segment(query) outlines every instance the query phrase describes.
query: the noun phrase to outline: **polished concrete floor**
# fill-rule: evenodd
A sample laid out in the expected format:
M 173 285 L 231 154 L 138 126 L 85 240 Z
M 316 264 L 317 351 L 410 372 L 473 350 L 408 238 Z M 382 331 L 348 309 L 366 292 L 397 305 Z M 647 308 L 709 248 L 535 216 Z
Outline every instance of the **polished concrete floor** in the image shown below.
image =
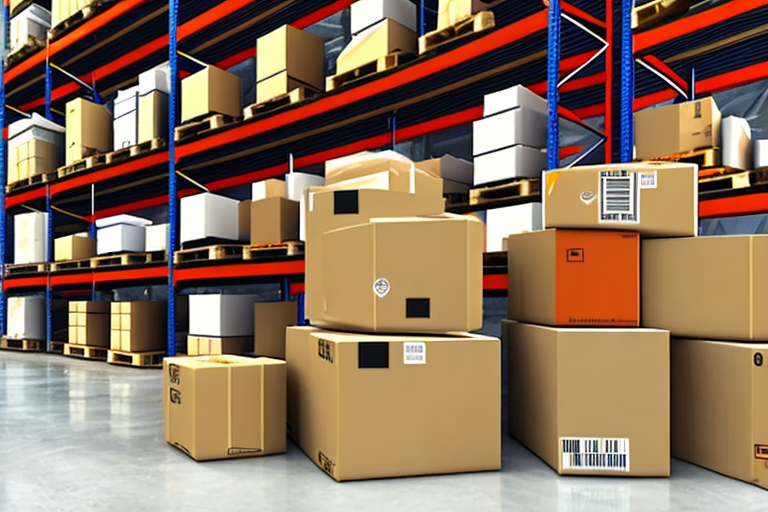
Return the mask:
M 186 511 L 376 511 L 380 510 L 421 511 L 584 511 L 768 511 L 766 491 L 675 460 L 672 479 L 649 479 L 560 477 L 528 451 L 505 436 L 502 472 L 347 483 L 338 484 L 325 475 L 294 445 L 289 445 L 288 455 L 215 462 L 197 463 L 164 442 L 160 371 L 145 371 L 49 355 L 0 352 L 0 512 L 73 511 Z

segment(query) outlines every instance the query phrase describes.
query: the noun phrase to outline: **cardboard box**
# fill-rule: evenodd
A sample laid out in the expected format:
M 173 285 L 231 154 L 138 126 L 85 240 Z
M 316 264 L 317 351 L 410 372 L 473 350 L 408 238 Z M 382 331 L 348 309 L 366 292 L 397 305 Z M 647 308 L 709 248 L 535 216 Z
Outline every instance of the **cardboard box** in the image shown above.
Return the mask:
M 10 52 L 11 54 L 23 48 L 33 38 L 43 42 L 47 39 L 47 32 L 51 25 L 51 15 L 49 11 L 40 5 L 32 3 L 25 9 L 11 18 L 10 23 Z
M 286 186 L 285 181 L 277 179 L 267 179 L 252 184 L 252 201 L 257 201 L 273 197 L 286 197 Z
M 471 15 L 494 6 L 505 0 L 439 0 L 438 9 L 438 17 L 437 28 L 438 30 L 455 25 L 460 21 Z
M 47 339 L 46 328 L 46 300 L 44 296 L 28 296 L 24 297 L 8 297 L 7 301 L 8 313 L 7 338 L 14 339 L 39 340 L 43 341 Z
M 501 352 L 499 339 L 479 335 L 465 334 L 454 336 L 380 336 L 322 331 L 309 327 L 291 327 L 287 329 L 286 360 L 288 371 L 288 429 L 293 439 L 318 466 L 337 481 L 492 470 L 501 469 L 501 407 Z
M 153 91 L 145 95 L 139 96 L 138 109 L 138 144 L 150 141 L 156 138 L 168 139 L 168 99 L 167 94 L 159 91 Z
M 233 337 L 254 336 L 254 304 L 258 297 L 254 295 L 237 295 L 203 294 L 203 295 L 189 295 L 189 334 L 194 336 L 211 337 Z
M 339 75 L 353 70 L 396 51 L 411 52 L 416 52 L 416 35 L 414 31 L 392 20 L 388 19 L 376 24 L 354 36 L 351 41 L 342 51 L 339 55 L 336 62 L 336 74 Z
M 286 418 L 286 366 L 284 362 L 265 358 L 254 359 L 229 355 L 214 356 L 166 358 L 163 363 L 165 379 L 164 405 L 166 441 L 197 461 L 267 455 L 286 452 L 285 424 Z
M 254 351 L 256 355 L 280 359 L 285 359 L 285 350 L 286 328 L 298 324 L 298 308 L 296 302 L 288 301 L 279 301 L 277 302 L 256 302 L 254 309 L 254 320 L 255 346 Z
M 56 170 L 60 162 L 61 146 L 42 140 L 30 139 L 23 142 L 8 142 L 8 184 L 23 180 L 36 175 L 52 172 Z
M 145 228 L 129 224 L 116 224 L 103 228 L 99 228 L 97 232 L 97 255 L 103 255 L 115 253 L 134 252 L 145 252 L 145 241 L 146 237 Z
M 670 475 L 670 380 L 669 335 L 667 331 L 644 329 L 623 329 L 553 328 L 502 320 L 502 332 L 509 349 L 509 422 L 510 434 L 560 474 L 581 475 L 666 477 Z
M 325 165 L 325 184 L 328 188 L 332 187 L 350 189 L 376 188 L 386 190 L 411 193 L 417 188 L 432 187 L 437 188 L 439 183 L 435 178 L 440 178 L 439 169 L 435 170 L 435 164 L 426 164 L 422 166 L 393 151 L 373 152 L 366 151 L 327 161 Z
M 550 230 L 510 235 L 507 242 L 509 278 L 508 317 L 518 321 L 557 326 L 598 326 L 635 327 L 640 325 L 640 292 L 639 263 L 640 243 L 639 234 L 618 231 Z
M 209 337 L 187 336 L 187 354 L 190 356 L 211 355 L 234 354 L 250 354 L 254 352 L 254 341 L 253 337 Z
M 422 161 L 415 163 L 416 167 L 442 179 L 469 185 L 473 184 L 474 167 L 472 163 L 465 160 L 454 157 L 451 155 L 447 154 L 441 157 Z
M 648 159 L 686 152 L 704 148 L 720 147 L 721 137 L 720 132 L 721 114 L 713 98 L 709 97 L 704 99 L 643 110 L 634 114 L 636 159 Z
M 14 234 L 13 238 L 14 244 L 14 264 L 38 263 L 47 261 L 48 255 L 48 217 L 46 213 L 38 212 L 31 212 L 27 213 L 14 215 Z
M 492 116 L 499 113 L 519 108 L 522 108 L 536 112 L 548 117 L 548 103 L 546 99 L 532 92 L 522 85 L 517 85 L 512 87 L 486 95 L 484 97 L 484 117 Z
M 754 156 L 753 165 L 755 169 L 759 169 L 764 167 L 768 167 L 768 139 L 753 140 Z
M 323 286 L 321 293 L 324 309 L 321 315 L 312 319 L 314 325 L 326 328 L 375 332 L 441 333 L 482 329 L 482 279 L 483 228 L 481 222 L 473 218 L 449 214 L 430 217 L 371 219 L 369 223 L 328 231 L 323 238 Z M 440 254 L 439 258 L 427 258 L 426 254 Z
M 543 170 L 547 169 L 547 153 L 542 150 L 521 145 L 518 145 L 474 157 L 474 186 L 486 185 L 498 182 L 511 180 L 517 178 L 539 178 Z
M 392 20 L 416 33 L 417 28 L 417 18 L 416 5 L 408 0 L 358 0 L 351 5 L 350 10 L 351 25 L 350 29 L 353 36 L 382 21 L 388 19 Z
M 319 91 L 323 90 L 325 77 L 324 39 L 289 25 L 285 25 L 257 39 L 257 53 L 259 57 L 256 61 L 257 82 L 256 87 L 257 103 L 262 103 L 288 92 L 297 87 L 308 87 Z
M 549 171 L 545 172 L 542 196 L 545 228 L 603 229 L 637 231 L 644 237 L 676 237 L 695 236 L 698 231 L 698 169 L 695 164 L 650 162 L 643 163 L 599 165 Z
M 241 242 L 249 243 L 251 236 L 251 207 L 252 201 L 248 199 L 238 203 L 238 240 Z
M 523 145 L 533 148 L 547 148 L 547 115 L 536 111 L 523 108 L 517 108 L 487 117 L 473 122 L 473 156 L 476 157 L 488 153 L 518 145 Z
M 96 240 L 89 237 L 88 233 L 79 233 L 69 236 L 57 238 L 54 242 L 54 261 L 66 261 L 90 258 L 96 255 Z
M 491 209 L 486 212 L 486 252 L 498 252 L 507 250 L 507 239 L 509 235 L 542 230 L 542 218 L 541 203 L 530 203 Z
M 77 98 L 67 103 L 66 108 L 65 164 L 69 165 L 92 154 L 113 151 L 113 120 L 112 116 L 105 106 L 96 104 L 81 98 Z
M 127 301 L 125 302 L 114 302 L 110 304 L 111 317 L 110 321 L 111 329 L 111 350 L 136 353 L 158 351 L 165 351 L 167 344 L 167 303 L 163 301 Z
M 765 361 L 768 356 L 768 345 L 673 339 L 671 345 L 671 452 L 674 457 L 740 480 L 768 489 L 768 466 L 765 462 L 768 458 L 768 412 L 765 406 L 768 401 L 768 368 Z
M 768 271 L 762 258 L 768 258 L 768 235 L 722 236 L 642 241 L 641 269 L 642 325 L 670 330 L 673 336 L 740 341 L 768 341 L 768 316 L 759 313 L 768 309 Z
M 110 348 L 110 304 L 107 302 L 73 301 L 69 303 L 69 343 L 71 344 Z
M 166 62 L 140 74 L 138 78 L 139 95 L 143 97 L 149 95 L 154 92 L 158 92 L 166 95 L 170 94 L 170 70 L 168 62 Z
M 726 167 L 731 167 L 736 169 L 749 170 L 753 170 L 753 147 L 751 137 L 751 129 L 749 124 L 746 119 L 734 116 L 728 116 L 722 120 L 721 126 L 722 140 L 722 165 Z
M 153 225 L 145 227 L 145 252 L 162 251 L 167 251 L 167 237 L 168 223 L 163 224 Z
M 251 245 L 280 242 L 299 239 L 299 202 L 280 197 L 273 197 L 258 201 L 252 202 L 250 213 L 250 241 Z
M 180 239 L 181 243 L 210 238 L 236 242 L 239 238 L 239 201 L 210 193 L 203 193 L 180 199 L 180 216 L 181 220 Z
M 299 202 L 306 190 L 311 187 L 319 187 L 325 185 L 325 178 L 322 176 L 298 172 L 285 174 L 285 197 L 290 200 Z
M 238 76 L 222 70 L 214 66 L 209 66 L 204 69 L 182 80 L 181 84 L 182 94 L 181 119 L 182 123 L 213 114 L 223 114 L 236 118 L 242 116 L 241 87 L 241 81 Z

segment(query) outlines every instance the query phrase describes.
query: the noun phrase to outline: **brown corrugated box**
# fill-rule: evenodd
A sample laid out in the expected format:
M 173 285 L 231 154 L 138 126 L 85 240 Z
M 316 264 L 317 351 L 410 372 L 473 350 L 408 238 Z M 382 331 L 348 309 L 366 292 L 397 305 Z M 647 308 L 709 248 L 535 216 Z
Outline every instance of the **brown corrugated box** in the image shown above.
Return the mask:
M 253 352 L 254 346 L 254 341 L 252 337 L 211 337 L 191 336 L 187 336 L 187 354 L 191 356 L 233 354 L 249 354 Z
M 287 327 L 296 325 L 298 320 L 298 310 L 296 302 L 288 301 L 280 301 L 276 302 L 255 302 L 254 320 L 255 346 L 254 351 L 256 355 L 280 359 L 285 359 L 285 335 Z
M 272 197 L 252 202 L 250 209 L 250 240 L 253 245 L 259 244 L 272 243 L 294 240 L 299 240 L 299 202 L 282 197 Z
M 419 217 L 371 219 L 369 223 L 327 231 L 323 238 L 323 286 L 320 293 L 324 307 L 321 315 L 312 319 L 314 325 L 327 328 L 373 332 L 441 333 L 482 329 L 482 285 L 483 225 L 478 219 L 458 215 L 442 214 L 429 217 Z M 427 257 L 431 253 L 439 256 Z
M 8 142 L 8 183 L 12 183 L 18 181 L 23 180 L 36 175 L 55 171 L 59 164 L 60 147 L 55 144 L 47 141 L 35 139 L 32 139 L 21 143 Z
M 467 334 L 454 336 L 379 336 L 322 331 L 309 327 L 291 327 L 287 329 L 286 356 L 288 375 L 289 431 L 296 442 L 317 465 L 337 481 L 492 470 L 501 469 L 501 380 L 500 341 L 495 338 Z
M 249 199 L 241 201 L 238 206 L 238 225 L 239 241 L 244 242 L 249 242 L 251 239 L 251 206 L 253 202 Z
M 721 143 L 720 125 L 721 121 L 721 114 L 713 98 L 709 98 L 638 111 L 634 114 L 636 155 L 636 159 L 649 159 L 706 148 L 720 147 Z
M 81 98 L 77 98 L 66 104 L 65 164 L 69 165 L 76 161 L 96 153 L 110 152 L 113 148 L 113 121 L 112 116 L 105 106 L 96 104 Z
M 505 0 L 488 1 L 482 0 L 439 0 L 437 28 L 439 30 L 455 25 L 460 21 L 475 13 L 485 10 L 500 3 Z
M 109 302 L 71 301 L 69 305 L 69 343 L 72 344 L 106 348 L 110 346 L 110 329 Z
M 511 435 L 551 466 L 558 474 L 622 476 L 670 476 L 669 332 L 645 329 L 553 328 L 502 320 L 502 335 L 509 349 L 509 422 Z
M 698 167 L 694 164 L 652 162 L 585 166 L 545 172 L 545 187 L 542 193 L 544 228 L 600 229 L 636 231 L 644 238 L 695 236 L 698 231 Z
M 667 329 L 675 336 L 694 338 L 719 339 L 731 341 L 768 341 L 768 265 L 768 235 L 722 236 L 642 241 L 641 254 L 641 322 L 643 326 Z
M 214 66 L 210 66 L 182 80 L 182 94 L 181 123 L 212 114 L 223 114 L 236 118 L 242 116 L 241 91 L 241 82 L 238 76 L 222 70 Z
M 672 339 L 671 344 L 671 440 L 672 456 L 740 480 L 768 489 L 768 366 L 768 344 L 748 344 L 694 340 Z
M 168 135 L 168 98 L 166 94 L 156 90 L 139 97 L 138 108 L 138 138 L 137 143 L 147 142 L 157 138 L 167 139 Z
M 163 301 L 128 301 L 111 303 L 111 322 L 110 345 L 111 350 L 127 352 L 145 352 L 166 350 L 167 342 L 167 303 Z
M 285 422 L 286 418 L 286 362 L 265 358 L 248 358 L 229 355 L 214 356 L 167 358 L 163 362 L 164 384 L 165 440 L 197 461 L 267 455 L 286 452 Z
M 407 52 L 414 52 L 416 48 L 416 33 L 406 27 L 390 19 L 385 19 L 368 29 L 355 36 L 339 55 L 336 62 L 336 75 L 342 74 L 353 70 L 387 55 L 398 51 Z
M 65 261 L 90 258 L 96 255 L 96 240 L 89 237 L 87 233 L 80 233 L 72 235 L 58 238 L 54 241 L 54 261 Z

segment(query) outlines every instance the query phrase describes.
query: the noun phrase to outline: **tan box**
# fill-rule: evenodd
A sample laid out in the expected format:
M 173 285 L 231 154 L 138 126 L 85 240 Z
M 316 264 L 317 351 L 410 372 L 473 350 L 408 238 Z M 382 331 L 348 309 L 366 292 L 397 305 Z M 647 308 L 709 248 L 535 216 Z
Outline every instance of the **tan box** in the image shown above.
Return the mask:
M 558 474 L 630 476 L 670 476 L 669 332 L 646 329 L 553 328 L 502 320 L 502 334 L 509 349 L 509 422 L 511 435 L 551 466 Z
M 263 358 L 248 358 L 229 355 L 196 357 L 173 357 L 164 359 L 165 390 L 164 399 L 166 441 L 197 461 L 269 455 L 286 452 L 286 362 Z
M 250 241 L 252 245 L 268 243 L 274 243 L 299 239 L 299 202 L 280 197 L 272 197 L 251 203 Z
M 327 328 L 386 333 L 439 333 L 469 331 L 482 328 L 483 264 L 483 224 L 476 219 L 452 214 L 443 214 L 430 217 L 371 219 L 369 223 L 325 232 L 323 244 L 323 315 L 313 319 L 313 325 Z M 425 257 L 429 254 L 438 254 L 436 258 Z
M 437 28 L 439 30 L 455 25 L 460 21 L 471 15 L 494 6 L 505 0 L 486 0 L 439 0 Z
M 297 324 L 298 318 L 297 302 L 287 301 L 280 301 L 276 302 L 255 302 L 254 320 L 255 346 L 254 351 L 256 355 L 280 359 L 285 359 L 285 350 L 286 328 Z
M 163 351 L 167 345 L 167 303 L 163 301 L 129 301 L 117 303 L 112 303 L 111 324 L 111 331 L 120 331 L 119 340 L 119 345 L 111 344 L 111 350 L 136 353 L 140 352 Z M 117 336 L 111 336 L 110 340 L 116 340 Z
M 695 236 L 698 231 L 698 167 L 694 164 L 651 162 L 641 163 L 586 166 L 545 172 L 545 187 L 542 194 L 544 228 L 598 229 L 636 231 L 643 237 L 653 238 Z
M 641 252 L 641 325 L 670 330 L 673 336 L 738 341 L 768 341 L 768 297 L 768 267 L 764 264 L 768 257 L 768 235 L 722 236 L 643 241 Z
M 249 199 L 241 201 L 238 206 L 238 226 L 239 240 L 242 242 L 249 242 L 251 238 L 251 207 L 252 201 Z
M 8 143 L 8 184 L 18 181 L 23 180 L 36 175 L 55 171 L 59 163 L 59 147 L 55 144 L 47 141 L 35 139 L 31 139 L 24 142 L 18 143 L 12 141 Z
M 100 301 L 69 301 L 69 312 L 94 313 L 110 313 L 110 302 Z
M 272 197 L 286 197 L 286 185 L 285 181 L 277 179 L 268 179 L 256 182 L 252 184 L 252 200 L 256 201 Z
M 250 354 L 254 352 L 254 339 L 251 337 L 209 337 L 187 336 L 187 354 L 190 356 L 211 355 L 234 354 Z
M 242 116 L 241 87 L 241 81 L 239 77 L 213 66 L 209 66 L 204 69 L 182 80 L 182 94 L 181 121 L 186 122 L 204 116 L 215 114 L 224 114 L 235 118 Z
M 709 97 L 700 100 L 643 110 L 634 114 L 636 155 L 636 159 L 649 159 L 706 148 L 721 147 L 720 134 L 721 114 L 713 98 Z
M 336 62 L 336 75 L 342 74 L 353 70 L 396 51 L 411 52 L 416 51 L 416 36 L 415 32 L 400 24 L 390 19 L 386 19 L 353 37 L 351 42 L 345 47 L 339 55 Z
M 289 25 L 285 25 L 257 40 L 257 85 L 257 103 L 262 103 L 298 87 L 305 86 L 319 91 L 323 90 L 325 77 L 324 39 Z
M 96 255 L 96 240 L 89 237 L 87 233 L 80 233 L 59 238 L 54 241 L 54 261 L 65 261 L 90 258 Z
M 69 343 L 71 344 L 110 348 L 110 315 L 104 312 L 91 312 L 87 313 L 69 313 Z
M 671 448 L 672 456 L 734 478 L 768 489 L 768 401 L 768 344 L 748 344 L 694 340 L 672 339 L 671 344 Z
M 166 94 L 156 90 L 139 97 L 138 106 L 138 144 L 150 141 L 156 138 L 168 139 L 168 98 Z
M 66 103 L 65 165 L 69 165 L 76 161 L 96 153 L 108 152 L 112 150 L 113 140 L 113 121 L 112 116 L 105 106 L 96 104 L 81 98 L 78 98 Z
M 323 331 L 308 327 L 291 327 L 287 329 L 286 360 L 288 371 L 288 428 L 294 440 L 317 465 L 337 481 L 492 470 L 501 469 L 501 377 L 500 342 L 497 338 L 467 334 L 454 336 L 381 336 Z

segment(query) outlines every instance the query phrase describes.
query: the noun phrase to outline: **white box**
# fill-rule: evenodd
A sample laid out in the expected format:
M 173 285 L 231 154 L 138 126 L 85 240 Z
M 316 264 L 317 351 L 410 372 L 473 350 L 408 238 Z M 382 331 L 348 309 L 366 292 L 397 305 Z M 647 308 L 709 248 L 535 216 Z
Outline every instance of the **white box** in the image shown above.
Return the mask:
M 133 225 L 125 224 L 116 224 L 103 228 L 99 228 L 97 232 L 97 255 L 102 255 L 114 253 L 137 252 L 145 252 L 145 228 Z
M 449 180 L 470 185 L 473 184 L 474 178 L 473 179 L 474 169 L 472 163 L 462 159 L 447 154 L 439 158 L 435 158 L 415 163 L 416 167 L 439 177 L 445 180 Z
M 239 201 L 225 197 L 207 193 L 181 198 L 180 204 L 181 220 L 180 239 L 181 243 L 208 238 L 217 238 L 226 240 L 239 241 L 238 215 Z
M 722 119 L 721 124 L 721 131 L 722 165 L 726 167 L 730 167 L 743 170 L 752 170 L 753 156 L 753 152 L 751 136 L 751 129 L 746 119 L 734 116 L 729 116 Z
M 254 295 L 234 295 L 206 294 L 206 295 L 189 295 L 189 334 L 193 336 L 211 336 L 215 337 L 238 336 L 254 336 L 254 305 L 258 297 Z
M 406 27 L 415 32 L 417 31 L 417 14 L 416 5 L 409 0 L 359 0 L 351 5 L 350 11 L 351 23 L 351 34 L 355 35 L 383 20 L 390 19 Z
M 139 76 L 138 94 L 141 96 L 148 94 L 156 90 L 170 95 L 170 76 L 169 65 L 167 62 L 142 73 Z
M 8 127 L 8 132 L 9 142 L 20 143 L 26 142 L 35 139 L 55 144 L 63 148 L 64 142 L 65 127 L 48 120 L 36 113 L 32 113 L 31 117 L 22 119 L 12 123 Z
M 306 240 L 306 194 L 302 194 L 299 203 L 299 240 L 304 241 Z
M 543 229 L 541 203 L 537 202 L 492 209 L 486 212 L 486 252 L 497 252 L 506 250 L 506 238 L 510 235 L 539 230 Z
M 484 96 L 484 117 L 486 117 L 506 111 L 522 107 L 539 113 L 544 115 L 548 115 L 548 104 L 547 100 L 529 90 L 521 85 L 517 85 L 510 88 L 495 92 Z
M 135 86 L 128 89 L 118 91 L 116 98 L 114 101 L 113 116 L 116 119 L 128 114 L 135 113 L 138 109 L 138 95 L 139 87 Z
M 768 139 L 759 139 L 754 141 L 753 140 L 754 159 L 753 163 L 755 169 L 763 168 L 764 167 L 768 167 Z
M 114 150 L 124 149 L 138 144 L 138 133 L 137 112 L 133 112 L 133 113 L 122 116 L 119 118 L 115 118 L 113 122 L 113 146 Z
M 19 264 L 38 263 L 47 261 L 48 249 L 48 217 L 46 213 L 38 212 L 31 212 L 14 216 L 14 263 Z
M 286 198 L 295 201 L 301 201 L 305 188 L 324 186 L 325 181 L 324 177 L 315 175 L 297 172 L 287 174 L 285 179 L 286 183 Z
M 9 297 L 7 301 L 8 309 L 8 325 L 7 334 L 9 338 L 15 339 L 46 340 L 47 336 L 46 330 L 46 301 L 44 297 L 40 296 L 28 297 Z
M 44 41 L 47 35 L 47 31 L 51 26 L 51 16 L 50 12 L 41 6 L 36 4 L 31 4 L 28 8 L 12 18 L 10 24 L 10 52 L 12 53 L 24 47 L 31 36 Z
M 521 108 L 501 113 L 473 122 L 473 156 L 477 156 L 520 144 L 536 148 L 547 148 L 547 116 L 532 110 Z
M 536 178 L 541 176 L 541 172 L 547 168 L 547 155 L 545 151 L 520 145 L 511 147 L 476 157 L 474 161 L 474 185 L 480 185 L 518 178 Z
M 96 228 L 105 228 L 113 225 L 124 224 L 140 227 L 145 227 L 152 224 L 150 220 L 126 214 L 117 215 L 96 220 Z
M 145 229 L 145 252 L 162 251 L 167 251 L 167 233 L 168 223 L 148 226 Z

